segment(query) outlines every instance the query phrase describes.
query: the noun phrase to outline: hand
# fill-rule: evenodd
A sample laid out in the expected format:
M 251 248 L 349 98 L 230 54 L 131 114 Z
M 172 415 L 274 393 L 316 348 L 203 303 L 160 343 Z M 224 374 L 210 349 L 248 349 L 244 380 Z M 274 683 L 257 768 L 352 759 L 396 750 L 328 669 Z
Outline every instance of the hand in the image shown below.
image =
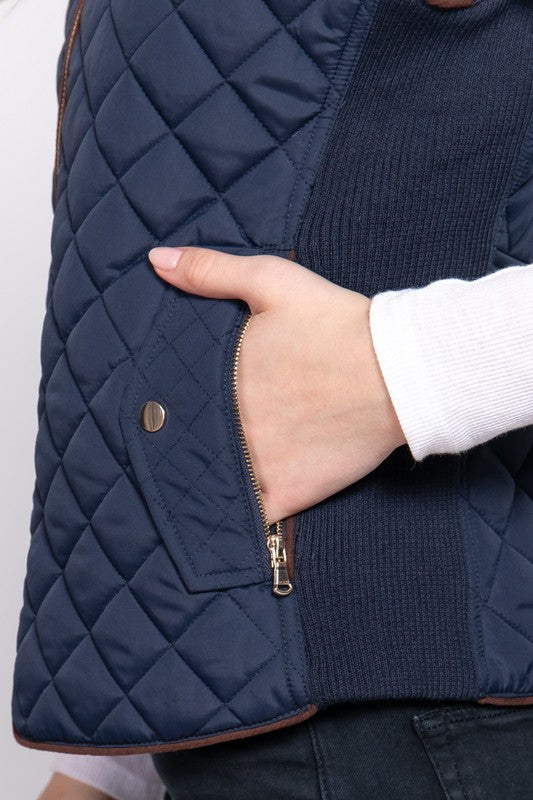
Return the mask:
M 210 249 L 190 247 L 178 248 L 157 247 L 149 251 L 149 259 L 162 279 L 187 292 L 213 298 L 242 298 L 248 305 L 253 315 L 243 339 L 237 371 L 237 390 L 243 427 L 270 523 L 307 508 L 358 480 L 378 466 L 405 439 L 380 372 L 372 344 L 368 316 L 370 299 L 333 283 L 293 261 L 271 255 L 235 256 Z
M 113 800 L 110 796 L 93 787 L 60 773 L 54 773 L 52 777 L 37 800 Z

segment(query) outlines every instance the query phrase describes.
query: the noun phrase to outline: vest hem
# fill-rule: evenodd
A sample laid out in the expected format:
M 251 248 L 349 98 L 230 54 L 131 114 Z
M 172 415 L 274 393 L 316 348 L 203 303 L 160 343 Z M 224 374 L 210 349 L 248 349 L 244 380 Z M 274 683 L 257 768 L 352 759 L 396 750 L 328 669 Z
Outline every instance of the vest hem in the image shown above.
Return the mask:
M 317 713 L 319 707 L 311 705 L 299 713 L 256 726 L 235 730 L 200 738 L 195 737 L 163 743 L 153 744 L 140 744 L 128 746 L 113 745 L 109 746 L 88 746 L 46 741 L 39 741 L 21 736 L 13 723 L 12 727 L 13 736 L 20 745 L 33 749 L 73 754 L 90 755 L 124 755 L 160 753 L 197 748 L 237 739 L 248 738 L 252 736 L 292 726 L 303 722 Z

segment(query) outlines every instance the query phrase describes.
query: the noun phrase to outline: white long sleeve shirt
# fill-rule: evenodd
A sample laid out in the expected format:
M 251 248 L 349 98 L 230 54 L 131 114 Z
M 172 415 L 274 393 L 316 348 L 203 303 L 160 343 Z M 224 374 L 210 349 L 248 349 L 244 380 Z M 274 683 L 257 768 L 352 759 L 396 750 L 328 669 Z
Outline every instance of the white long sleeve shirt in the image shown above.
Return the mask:
M 165 789 L 154 766 L 150 755 L 121 755 L 113 756 L 77 755 L 54 753 L 50 766 L 52 772 L 59 772 L 97 789 L 116 800 L 164 800 Z
M 510 430 L 533 424 L 533 269 L 532 265 L 506 267 L 476 280 L 442 279 L 422 288 L 383 292 L 373 296 L 370 307 L 370 323 L 372 339 L 379 365 L 413 458 L 418 461 L 431 454 L 461 452 Z M 90 756 L 54 754 L 50 769 L 68 775 L 99 789 L 117 800 L 163 800 L 164 789 L 149 755 L 123 756 Z
M 533 423 L 533 265 L 506 267 L 476 280 L 442 279 L 421 288 L 384 292 L 373 296 L 370 308 L 371 335 L 378 361 L 401 426 L 414 459 L 418 461 L 430 454 L 459 453 L 508 431 Z

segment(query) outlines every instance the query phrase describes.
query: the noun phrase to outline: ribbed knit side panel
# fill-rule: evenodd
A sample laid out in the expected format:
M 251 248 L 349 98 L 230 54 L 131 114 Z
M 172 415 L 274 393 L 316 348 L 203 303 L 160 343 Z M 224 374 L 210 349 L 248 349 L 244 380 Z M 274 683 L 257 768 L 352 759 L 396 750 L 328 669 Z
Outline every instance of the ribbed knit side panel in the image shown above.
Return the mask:
M 381 0 L 372 28 L 327 143 L 296 241 L 296 260 L 340 285 L 371 295 L 382 290 L 424 285 L 441 277 L 476 277 L 490 271 L 489 256 L 496 218 L 533 110 L 531 67 L 533 36 L 533 6 L 524 0 L 481 0 L 471 8 L 449 11 L 429 7 L 419 0 Z M 469 572 L 458 502 L 459 456 L 430 456 L 416 466 L 403 446 L 364 479 L 296 516 L 296 576 L 309 661 L 313 699 L 322 705 L 344 699 L 395 697 L 470 698 L 479 696 L 482 665 L 475 662 L 469 594 Z
M 296 576 L 308 651 L 313 700 L 322 705 L 340 700 L 415 697 L 470 697 L 475 691 L 476 682 L 468 632 L 466 578 L 455 507 L 456 462 L 450 459 L 434 460 L 411 471 L 411 459 L 403 448 L 395 452 L 384 466 L 343 492 L 296 517 Z

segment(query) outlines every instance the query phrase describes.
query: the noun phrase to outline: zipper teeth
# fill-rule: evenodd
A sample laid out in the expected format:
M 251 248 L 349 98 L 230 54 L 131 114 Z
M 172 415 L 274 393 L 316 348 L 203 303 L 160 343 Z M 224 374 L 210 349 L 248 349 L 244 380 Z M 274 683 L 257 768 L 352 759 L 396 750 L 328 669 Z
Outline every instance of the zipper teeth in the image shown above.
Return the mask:
M 247 312 L 247 316 L 240 330 L 235 347 L 233 364 L 232 385 L 232 392 L 237 421 L 238 435 L 250 476 L 254 492 L 257 500 L 266 538 L 270 535 L 270 528 L 261 489 L 255 471 L 251 455 L 246 438 L 244 434 L 237 389 L 237 373 L 238 363 L 242 342 L 247 329 L 252 317 L 251 312 Z M 276 522 L 276 529 L 277 533 L 281 533 L 281 522 Z
M 270 556 L 270 564 L 273 571 L 273 593 L 281 597 L 288 595 L 292 592 L 293 586 L 288 576 L 283 526 L 283 519 L 275 522 L 275 533 L 271 534 L 262 492 L 255 471 L 247 440 L 244 433 L 237 389 L 237 371 L 242 342 L 253 314 L 249 310 L 238 334 L 234 350 L 232 377 L 232 398 L 234 407 L 238 437 L 248 470 L 263 526 L 267 548 Z
M 63 118 L 65 110 L 67 97 L 67 82 L 72 54 L 75 40 L 79 31 L 81 16 L 85 0 L 79 0 L 78 6 L 75 10 L 66 45 L 61 73 L 56 139 L 54 167 L 54 204 L 56 201 L 57 183 L 59 168 Z

